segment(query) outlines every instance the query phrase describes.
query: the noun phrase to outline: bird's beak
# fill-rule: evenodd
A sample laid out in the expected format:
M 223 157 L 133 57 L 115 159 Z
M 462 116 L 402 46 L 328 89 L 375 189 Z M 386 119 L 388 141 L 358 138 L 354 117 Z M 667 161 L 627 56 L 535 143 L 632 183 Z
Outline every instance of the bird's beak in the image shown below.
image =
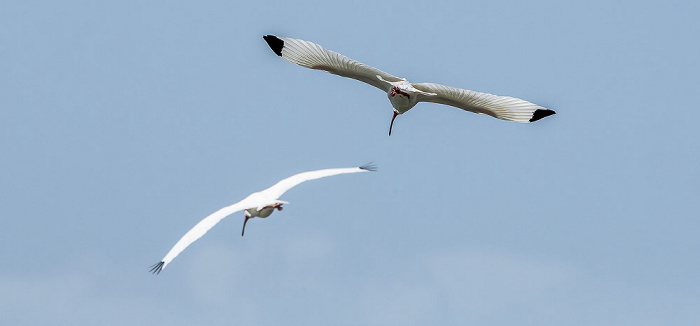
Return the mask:
M 247 222 L 251 217 L 249 216 L 245 216 L 245 218 L 243 226 L 242 233 L 241 235 L 244 236 L 245 227 Z
M 393 115 L 390 126 L 389 135 L 390 137 L 391 135 L 392 130 L 393 126 L 394 120 L 397 116 L 399 114 L 395 111 L 393 111 Z

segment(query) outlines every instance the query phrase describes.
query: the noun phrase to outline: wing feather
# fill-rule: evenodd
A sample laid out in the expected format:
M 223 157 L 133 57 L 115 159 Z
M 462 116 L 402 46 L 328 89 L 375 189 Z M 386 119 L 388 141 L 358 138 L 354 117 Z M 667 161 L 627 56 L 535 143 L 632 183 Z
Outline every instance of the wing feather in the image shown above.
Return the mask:
M 199 222 L 183 236 L 178 241 L 170 250 L 161 261 L 154 266 L 151 271 L 158 274 L 161 270 L 166 268 L 168 264 L 190 245 L 200 238 L 224 218 L 233 213 L 247 208 L 246 205 L 245 200 L 237 203 L 223 208 L 211 214 Z
M 556 113 L 553 111 L 518 98 L 483 93 L 431 83 L 419 83 L 411 85 L 419 90 L 430 93 L 434 93 L 437 95 L 425 95 L 419 94 L 418 100 L 448 105 L 481 114 L 486 114 L 500 119 L 519 122 L 532 122 Z
M 271 187 L 260 192 L 263 193 L 270 198 L 274 198 L 276 199 L 282 196 L 288 190 L 306 181 L 332 176 L 342 174 L 375 171 L 376 169 L 373 165 L 369 164 L 360 167 L 346 168 L 341 168 L 325 169 L 300 173 L 287 178 L 280 181 Z
M 396 82 L 404 80 L 370 66 L 364 64 L 333 51 L 328 50 L 317 44 L 303 40 L 269 35 L 263 37 L 273 50 L 276 53 L 284 59 L 288 61 L 308 68 L 322 70 L 341 76 L 355 79 L 369 84 L 385 91 L 390 90 L 390 85 L 377 79 L 377 74 L 387 81 Z

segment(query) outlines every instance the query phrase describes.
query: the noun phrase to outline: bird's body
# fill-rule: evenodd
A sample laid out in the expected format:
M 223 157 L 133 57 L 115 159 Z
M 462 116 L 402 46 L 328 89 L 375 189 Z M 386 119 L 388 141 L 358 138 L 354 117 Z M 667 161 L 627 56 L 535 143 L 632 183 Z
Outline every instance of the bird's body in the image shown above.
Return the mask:
M 410 83 L 406 79 L 397 77 L 344 56 L 336 52 L 328 50 L 317 44 L 302 40 L 270 35 L 265 35 L 263 38 L 277 55 L 288 61 L 308 68 L 322 70 L 341 76 L 355 79 L 376 87 L 386 92 L 392 105 L 394 113 L 391 126 L 397 115 L 403 114 L 420 102 L 432 102 L 456 107 L 469 111 L 481 114 L 486 114 L 500 119 L 519 122 L 532 122 L 556 113 L 554 111 L 517 98 L 482 93 L 430 83 Z M 391 135 L 391 127 L 389 133 Z
M 259 209 L 256 207 L 245 209 L 245 215 L 251 218 L 254 217 L 265 218 L 269 216 L 273 213 L 275 209 L 281 210 L 282 206 L 281 208 L 282 203 L 281 203 L 277 206 L 273 205 L 269 205 Z
M 245 216 L 242 234 L 244 234 L 245 226 L 248 220 L 255 217 L 265 218 L 271 215 L 275 209 L 282 211 L 282 205 L 289 203 L 279 199 L 286 191 L 303 182 L 335 175 L 342 174 L 375 171 L 376 169 L 373 165 L 369 164 L 360 167 L 350 168 L 325 169 L 300 173 L 282 180 L 265 190 L 253 193 L 237 203 L 223 208 L 213 213 L 202 220 L 186 233 L 170 250 L 160 262 L 150 267 L 152 273 L 159 273 L 176 257 L 191 244 L 198 239 L 225 217 L 237 211 L 244 210 Z
M 415 106 L 419 102 L 418 95 L 422 93 L 422 92 L 414 87 L 406 79 L 398 82 L 389 82 L 391 87 L 387 94 L 394 110 L 399 114 L 403 114 Z M 431 93 L 422 94 L 427 96 L 436 95 Z

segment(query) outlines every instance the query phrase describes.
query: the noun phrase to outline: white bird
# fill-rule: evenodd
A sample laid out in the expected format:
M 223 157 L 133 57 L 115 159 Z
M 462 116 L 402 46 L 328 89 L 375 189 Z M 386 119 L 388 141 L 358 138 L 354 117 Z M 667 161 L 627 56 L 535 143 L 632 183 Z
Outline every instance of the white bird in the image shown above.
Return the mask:
M 430 102 L 448 105 L 481 114 L 486 114 L 500 119 L 519 122 L 533 122 L 556 113 L 554 111 L 520 99 L 506 96 L 501 96 L 450 87 L 432 83 L 410 83 L 404 78 L 399 78 L 387 73 L 344 56 L 336 52 L 328 50 L 317 44 L 303 40 L 269 35 L 264 35 L 264 39 L 276 54 L 286 60 L 304 67 L 321 70 L 334 74 L 355 79 L 369 84 L 386 92 L 393 107 L 393 115 L 390 126 L 389 135 L 393 126 L 394 119 L 412 108 L 419 102 Z
M 150 267 L 150 272 L 158 274 L 176 257 L 193 242 L 200 238 L 220 221 L 229 215 L 240 210 L 244 210 L 245 218 L 243 226 L 242 237 L 248 220 L 254 217 L 266 218 L 272 214 L 275 209 L 282 211 L 282 205 L 289 203 L 278 199 L 288 190 L 306 181 L 342 174 L 376 171 L 376 167 L 371 163 L 359 167 L 326 169 L 300 173 L 287 178 L 264 190 L 257 192 L 251 194 L 242 200 L 234 204 L 223 208 L 213 213 L 202 220 L 198 223 L 183 236 L 179 240 L 170 250 L 159 263 L 155 264 Z

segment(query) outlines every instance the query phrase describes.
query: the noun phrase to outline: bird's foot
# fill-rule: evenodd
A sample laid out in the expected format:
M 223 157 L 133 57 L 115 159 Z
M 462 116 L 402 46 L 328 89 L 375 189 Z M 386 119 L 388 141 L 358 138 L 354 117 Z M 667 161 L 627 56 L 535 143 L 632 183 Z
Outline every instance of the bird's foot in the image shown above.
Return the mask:
M 276 204 L 269 205 L 262 208 L 261 211 L 262 209 L 271 208 L 275 208 L 280 211 L 284 208 L 282 208 L 283 203 L 274 203 Z

